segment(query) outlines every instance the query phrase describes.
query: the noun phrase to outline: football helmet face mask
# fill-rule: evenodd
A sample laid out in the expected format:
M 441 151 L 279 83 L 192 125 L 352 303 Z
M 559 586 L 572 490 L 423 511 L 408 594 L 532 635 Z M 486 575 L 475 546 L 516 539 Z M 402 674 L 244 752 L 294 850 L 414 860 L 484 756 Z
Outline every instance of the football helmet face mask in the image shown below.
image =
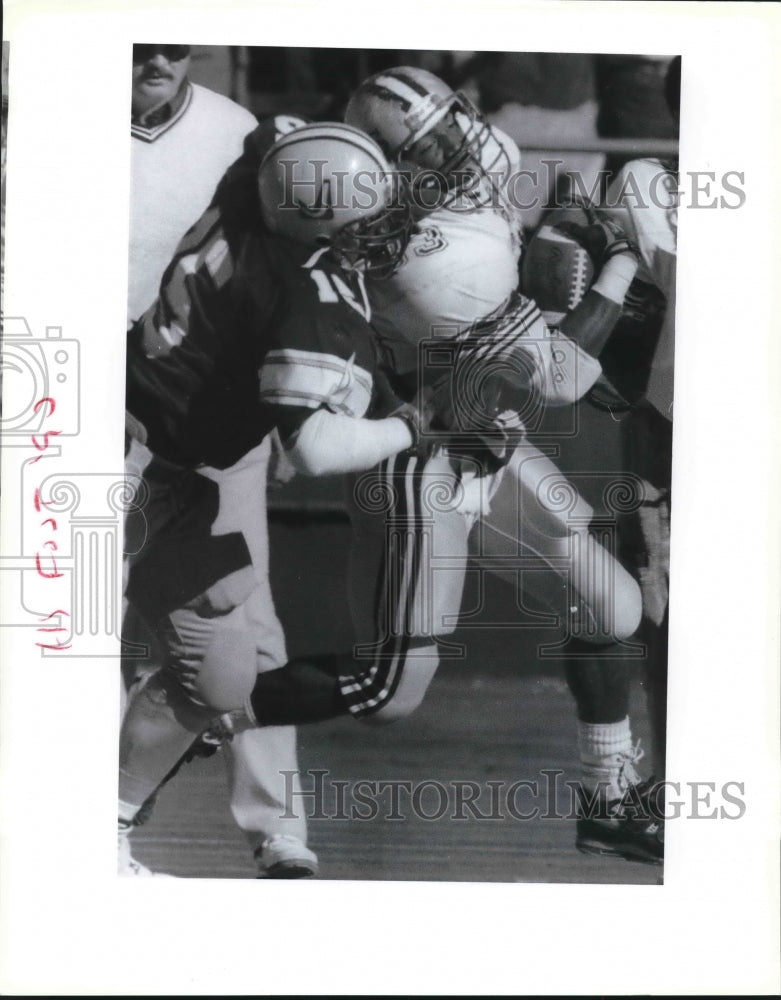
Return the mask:
M 383 153 L 374 141 L 358 129 L 339 123 L 317 123 L 301 127 L 280 138 L 266 154 L 259 169 L 258 182 L 262 215 L 267 226 L 273 232 L 312 246 L 330 247 L 345 270 L 360 271 L 373 277 L 389 277 L 399 265 L 411 232 L 411 219 L 407 199 L 400 197 L 397 174 L 393 173 Z
M 486 182 L 493 188 L 510 173 L 510 159 L 504 146 L 465 94 L 454 91 L 435 75 L 414 67 L 399 67 L 376 74 L 362 83 L 349 102 L 345 115 L 346 122 L 363 130 L 376 140 L 388 157 L 411 173 L 413 188 L 413 203 L 423 208 L 439 195 L 439 202 L 457 192 L 473 191 Z

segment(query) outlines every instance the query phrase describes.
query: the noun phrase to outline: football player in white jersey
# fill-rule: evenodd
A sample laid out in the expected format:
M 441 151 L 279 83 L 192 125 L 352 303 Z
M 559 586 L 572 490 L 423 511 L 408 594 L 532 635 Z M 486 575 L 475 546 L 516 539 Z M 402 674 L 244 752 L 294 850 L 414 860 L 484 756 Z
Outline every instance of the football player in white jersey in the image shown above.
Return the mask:
M 640 595 L 635 581 L 587 529 L 592 511 L 540 449 L 506 431 L 542 402 L 571 404 L 592 386 L 602 371 L 595 357 L 617 316 L 638 262 L 627 241 L 604 228 L 604 258 L 598 280 L 560 327 L 578 334 L 579 343 L 546 325 L 535 305 L 518 293 L 519 222 L 507 187 L 519 158 L 510 141 L 484 123 L 466 101 L 426 71 L 404 67 L 377 74 L 361 86 L 347 108 L 348 121 L 370 132 L 393 161 L 409 172 L 411 200 L 419 218 L 400 267 L 386 283 L 368 282 L 373 326 L 381 333 L 396 389 L 408 399 L 433 393 L 440 413 L 439 429 L 451 432 L 449 450 L 398 456 L 355 484 L 350 512 L 358 528 L 352 599 L 359 640 L 355 657 L 293 664 L 258 678 L 250 705 L 259 724 L 314 720 L 344 711 L 378 721 L 397 719 L 418 705 L 438 665 L 438 640 L 454 630 L 463 587 L 467 537 L 476 517 L 481 519 L 479 555 L 506 566 L 534 569 L 535 593 L 554 607 L 574 642 L 590 648 L 628 639 L 640 621 Z M 306 717 L 284 692 L 285 671 L 290 674 L 290 691 L 314 690 L 317 669 L 322 680 L 320 715 L 312 697 Z M 445 375 L 425 357 L 430 348 L 432 356 L 445 357 Z M 442 555 L 448 566 L 432 564 L 426 552 Z M 565 492 L 571 503 L 558 510 L 555 498 Z
M 633 579 L 587 529 L 593 512 L 544 453 L 528 441 L 501 442 L 501 420 L 513 409 L 523 422 L 546 406 L 575 403 L 602 374 L 595 354 L 606 340 L 638 264 L 627 243 L 614 237 L 598 281 L 562 326 L 570 337 L 548 327 L 534 303 L 518 293 L 518 262 L 521 251 L 520 222 L 513 201 L 513 176 L 520 166 L 520 154 L 510 139 L 484 122 L 465 97 L 452 92 L 440 79 L 418 68 L 402 67 L 377 74 L 362 84 L 346 109 L 346 120 L 372 133 L 391 160 L 410 172 L 413 208 L 419 218 L 400 268 L 387 283 L 369 283 L 374 323 L 391 351 L 397 382 L 410 375 L 419 389 L 442 378 L 437 362 L 450 346 L 453 368 L 449 381 L 450 407 L 461 407 L 456 427 L 467 439 L 473 427 L 490 426 L 486 438 L 499 437 L 502 459 L 461 442 L 450 452 L 462 497 L 460 508 L 470 522 L 478 517 L 482 527 L 472 535 L 486 565 L 515 562 L 499 573 L 515 583 L 518 568 L 538 570 L 531 577 L 537 597 L 552 605 L 575 642 L 601 645 L 628 639 L 639 623 L 639 592 Z M 449 589 L 433 586 L 432 631 L 437 638 L 452 630 L 459 608 L 451 603 L 462 591 L 454 582 Z M 554 498 L 563 487 L 572 503 L 566 512 L 557 509 Z M 431 675 L 417 670 L 420 698 Z M 373 515 L 378 539 L 383 529 L 383 515 Z M 461 540 L 454 537 L 449 552 L 457 556 Z M 395 460 L 394 481 L 398 486 L 399 459 Z M 459 570 L 437 572 L 458 578 Z M 490 414 L 481 402 L 490 397 Z
M 346 119 L 370 131 L 393 161 L 410 167 L 420 218 L 401 266 L 388 284 L 373 290 L 374 322 L 392 344 L 417 342 L 419 378 L 427 379 L 426 359 L 441 356 L 444 342 L 472 329 L 475 397 L 484 383 L 479 371 L 498 364 L 527 370 L 533 399 L 551 405 L 574 402 L 596 383 L 601 370 L 597 358 L 620 317 L 628 291 L 638 272 L 638 251 L 617 236 L 610 223 L 611 215 L 640 249 L 640 278 L 657 271 L 654 281 L 666 293 L 674 270 L 669 253 L 658 250 L 657 223 L 646 214 L 636 221 L 628 214 L 627 199 L 597 219 L 597 235 L 607 241 L 597 280 L 576 308 L 551 318 L 559 329 L 549 330 L 532 303 L 516 293 L 520 222 L 513 199 L 519 155 L 512 141 L 485 125 L 467 102 L 432 75 L 418 69 L 402 68 L 378 74 L 362 85 L 348 106 Z M 507 467 L 485 479 L 481 497 L 471 503 L 483 524 L 470 536 L 476 557 L 503 558 L 516 567 L 546 569 L 530 575 L 535 596 L 554 608 L 568 627 L 567 677 L 578 708 L 578 737 L 585 797 L 598 795 L 596 817 L 581 802 L 576 843 L 580 849 L 658 863 L 663 856 L 663 829 L 657 813 L 622 815 L 622 804 L 628 797 L 635 806 L 653 793 L 653 782 L 642 782 L 635 765 L 641 754 L 633 742 L 629 717 L 629 678 L 620 643 L 639 625 L 639 590 L 624 568 L 587 531 L 593 512 L 546 456 L 527 440 L 515 448 Z M 527 420 L 527 412 L 508 392 L 502 397 Z M 556 509 L 555 499 L 566 495 L 566 514 Z M 425 204 L 425 193 L 440 198 L 435 206 Z M 460 387 L 469 389 L 468 365 Z M 663 356 L 664 331 L 656 357 Z M 670 331 L 672 311 L 668 309 L 666 330 Z

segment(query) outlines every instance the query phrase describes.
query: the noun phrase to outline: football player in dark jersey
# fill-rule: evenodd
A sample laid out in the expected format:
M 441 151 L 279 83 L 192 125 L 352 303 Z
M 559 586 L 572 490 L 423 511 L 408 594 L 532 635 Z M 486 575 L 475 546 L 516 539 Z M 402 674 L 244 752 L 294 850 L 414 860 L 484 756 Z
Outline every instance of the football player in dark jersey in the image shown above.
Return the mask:
M 127 406 L 144 427 L 153 459 L 143 477 L 148 500 L 137 514 L 147 538 L 131 565 L 127 598 L 154 629 L 164 651 L 164 664 L 134 696 L 123 722 L 120 741 L 120 854 L 130 858 L 127 836 L 140 807 L 198 735 L 222 712 L 240 707 L 251 690 L 262 656 L 253 631 L 254 608 L 269 596 L 255 568 L 243 524 L 247 483 L 242 464 L 273 427 L 278 429 L 291 460 L 300 470 L 316 475 L 361 470 L 413 445 L 417 429 L 411 406 L 390 417 L 399 402 L 376 386 L 377 346 L 371 330 L 365 277 L 390 274 L 399 261 L 408 237 L 408 209 L 396 198 L 390 168 L 377 145 L 360 131 L 337 123 L 301 127 L 280 138 L 264 157 L 262 126 L 248 138 L 247 152 L 226 175 L 209 210 L 185 236 L 164 275 L 158 300 L 133 328 L 128 339 Z
M 190 46 L 134 45 L 131 102 L 131 208 L 128 281 L 128 323 L 130 327 L 157 298 L 162 275 L 184 234 L 207 209 L 226 170 L 242 155 L 246 136 L 258 128 L 258 120 L 248 110 L 224 96 L 189 81 Z M 288 772 L 298 784 L 295 727 L 276 727 L 245 732 L 232 741 L 227 756 L 231 779 L 231 811 L 254 856 L 259 872 L 266 877 L 304 877 L 317 871 L 317 858 L 307 846 L 306 819 L 283 816 Z M 268 580 L 269 545 L 266 508 L 266 482 L 275 458 L 270 437 L 242 459 L 240 468 L 209 472 L 223 495 L 240 488 L 253 498 L 242 507 L 241 527 L 252 556 L 259 587 L 266 589 L 266 597 L 253 605 L 257 613 L 254 622 L 259 666 L 273 667 L 286 663 L 285 636 L 272 600 Z M 122 635 L 130 654 L 122 666 L 130 693 L 146 671 L 158 666 L 154 653 L 140 656 L 152 643 L 149 633 L 131 607 L 123 618 Z M 263 122 L 255 139 L 258 150 L 267 148 L 281 135 L 305 123 L 301 119 L 280 114 Z M 124 460 L 130 483 L 138 483 L 151 456 L 136 431 Z M 252 775 L 252 794 L 245 792 L 246 775 Z M 141 871 L 136 862 L 125 870 L 132 874 Z

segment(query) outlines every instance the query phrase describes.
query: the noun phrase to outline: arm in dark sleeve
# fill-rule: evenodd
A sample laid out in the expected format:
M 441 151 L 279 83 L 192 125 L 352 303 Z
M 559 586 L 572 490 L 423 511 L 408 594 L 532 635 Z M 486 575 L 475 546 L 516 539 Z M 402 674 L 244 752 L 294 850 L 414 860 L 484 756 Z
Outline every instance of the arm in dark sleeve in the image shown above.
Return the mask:
M 562 333 L 593 357 L 598 357 L 609 339 L 621 315 L 625 298 L 639 265 L 635 255 L 630 253 L 620 253 L 607 260 L 598 278 L 577 306 L 564 319 L 558 327 Z
M 413 444 L 413 436 L 405 420 L 390 416 L 377 420 L 366 418 L 376 400 L 377 348 L 368 319 L 355 305 L 359 297 L 349 300 L 334 291 L 345 285 L 341 275 L 331 291 L 329 272 L 322 270 L 315 280 L 304 266 L 273 328 L 273 347 L 268 351 L 260 372 L 260 399 L 272 416 L 292 465 L 305 474 L 318 476 L 365 469 Z
M 257 365 L 277 294 L 267 255 L 246 236 L 241 247 L 229 248 L 218 212 L 211 208 L 183 238 L 163 277 L 158 300 L 133 327 L 128 334 L 126 384 L 127 409 L 148 430 L 148 445 L 156 454 L 178 464 L 228 467 L 260 441 L 270 427 L 264 425 L 258 394 Z M 241 249 L 243 271 L 251 271 L 251 281 L 238 279 L 235 253 Z M 252 297 L 244 292 L 251 286 Z

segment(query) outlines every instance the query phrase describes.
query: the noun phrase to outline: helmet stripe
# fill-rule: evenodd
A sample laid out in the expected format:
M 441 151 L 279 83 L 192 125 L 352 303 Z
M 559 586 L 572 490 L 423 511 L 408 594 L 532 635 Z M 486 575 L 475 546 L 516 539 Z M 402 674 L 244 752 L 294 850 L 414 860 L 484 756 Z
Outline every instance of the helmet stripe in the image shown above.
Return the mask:
M 362 91 L 385 100 L 394 102 L 398 104 L 403 112 L 408 112 L 411 108 L 411 104 L 409 100 L 385 86 L 380 84 L 376 81 L 370 81 L 362 85 Z
M 287 133 L 277 140 L 266 155 L 268 159 L 273 150 L 276 155 L 289 146 L 295 146 L 307 141 L 316 141 L 326 139 L 357 147 L 376 159 L 378 165 L 384 172 L 388 169 L 383 152 L 375 140 L 361 130 L 344 123 L 335 123 L 326 122 L 310 124 Z
M 392 73 L 394 78 L 405 84 L 421 96 L 427 96 L 430 92 L 426 86 L 415 79 L 414 75 L 403 70 L 394 70 Z
M 381 75 L 375 78 L 374 83 L 386 89 L 396 96 L 402 98 L 408 102 L 410 106 L 418 102 L 421 96 L 425 97 L 429 94 L 424 88 L 420 87 L 416 82 L 398 75 Z

